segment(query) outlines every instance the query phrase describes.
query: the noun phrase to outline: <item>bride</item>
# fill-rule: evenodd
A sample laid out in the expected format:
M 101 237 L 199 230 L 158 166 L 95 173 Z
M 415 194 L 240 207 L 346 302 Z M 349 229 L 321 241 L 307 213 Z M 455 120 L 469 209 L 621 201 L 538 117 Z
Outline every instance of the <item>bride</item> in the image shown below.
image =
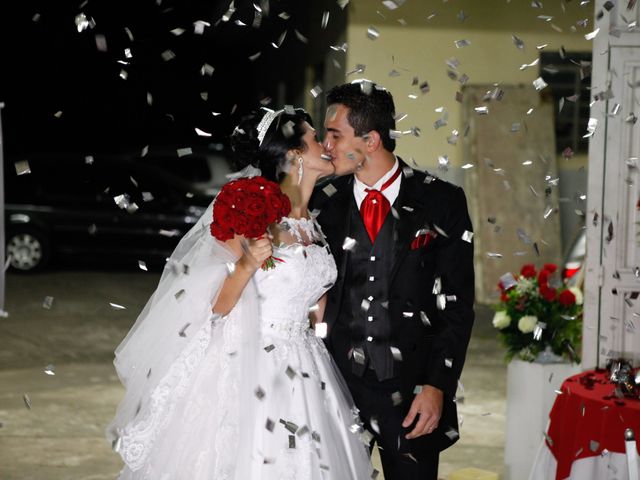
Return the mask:
M 126 464 L 119 479 L 184 480 L 215 479 L 334 480 L 372 478 L 366 438 L 348 390 L 321 339 L 325 294 L 336 279 L 336 266 L 318 225 L 308 212 L 308 201 L 317 180 L 333 173 L 333 165 L 321 157 L 322 149 L 305 111 L 288 107 L 280 111 L 261 110 L 244 119 L 231 136 L 236 164 L 249 176 L 258 169 L 265 178 L 277 182 L 293 204 L 290 216 L 271 226 L 263 239 L 248 240 L 238 236 L 222 244 L 210 235 L 213 204 L 179 244 L 166 265 L 158 287 L 121 345 L 116 349 L 114 365 L 127 391 L 106 434 Z M 272 254 L 278 260 L 274 269 L 263 271 L 259 265 Z

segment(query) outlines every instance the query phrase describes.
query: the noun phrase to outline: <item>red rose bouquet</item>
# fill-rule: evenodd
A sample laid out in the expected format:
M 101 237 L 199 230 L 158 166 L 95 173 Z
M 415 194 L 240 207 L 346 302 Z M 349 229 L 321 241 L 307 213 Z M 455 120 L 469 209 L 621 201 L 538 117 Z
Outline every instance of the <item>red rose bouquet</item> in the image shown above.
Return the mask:
M 579 362 L 579 353 L 582 328 L 582 293 L 579 288 L 574 287 L 568 288 L 558 276 L 556 264 L 547 264 L 538 272 L 532 263 L 522 266 L 519 276 L 508 273 L 502 276 L 498 285 L 501 295 L 492 324 L 499 330 L 499 335 L 507 350 L 507 360 L 515 357 L 532 362 L 540 355 L 549 357 L 564 356 L 575 362 Z
M 249 178 L 242 178 L 225 184 L 216 198 L 213 209 L 213 221 L 210 227 L 211 235 L 220 241 L 230 240 L 235 234 L 251 239 L 256 239 L 267 233 L 267 229 L 270 224 L 279 222 L 284 216 L 288 215 L 291 209 L 290 199 L 281 191 L 279 185 L 260 176 Z M 262 266 L 264 270 L 275 267 L 274 257 L 269 257 Z

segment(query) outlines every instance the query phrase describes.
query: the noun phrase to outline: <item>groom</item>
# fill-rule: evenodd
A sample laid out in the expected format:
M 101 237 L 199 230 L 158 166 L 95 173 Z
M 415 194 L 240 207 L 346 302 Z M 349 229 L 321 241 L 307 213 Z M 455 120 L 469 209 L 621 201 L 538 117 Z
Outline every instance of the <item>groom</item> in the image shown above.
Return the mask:
M 327 237 L 338 267 L 338 279 L 329 293 L 324 317 L 328 327 L 327 344 L 348 385 L 363 420 L 379 446 L 385 479 L 437 480 L 439 453 L 458 439 L 458 423 L 454 396 L 464 362 L 473 322 L 474 283 L 472 230 L 464 194 L 461 188 L 411 168 L 394 154 L 395 109 L 392 94 L 370 81 L 363 80 L 335 87 L 328 93 L 324 147 L 333 162 L 338 176 L 315 193 L 313 208 L 320 210 L 318 219 Z

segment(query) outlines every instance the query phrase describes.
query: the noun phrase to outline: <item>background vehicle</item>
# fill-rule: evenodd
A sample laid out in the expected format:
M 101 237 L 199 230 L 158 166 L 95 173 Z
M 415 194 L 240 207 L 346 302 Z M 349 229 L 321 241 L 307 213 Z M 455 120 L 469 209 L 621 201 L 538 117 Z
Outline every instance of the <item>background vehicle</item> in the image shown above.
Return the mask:
M 232 172 L 229 161 L 230 153 L 220 144 L 210 144 L 209 146 L 197 147 L 191 147 L 191 153 L 183 156 L 178 156 L 178 150 L 166 147 L 159 147 L 151 146 L 145 156 L 139 156 L 134 161 L 147 165 L 151 165 L 165 171 L 172 176 L 189 184 L 192 189 L 204 195 L 214 197 L 227 180 L 226 175 Z
M 82 156 L 29 157 L 30 172 L 18 176 L 12 161 L 7 162 L 5 170 L 5 205 L 7 256 L 13 269 L 24 272 L 35 271 L 44 268 L 52 259 L 108 264 L 137 264 L 138 260 L 154 265 L 162 264 L 180 239 L 198 219 L 212 199 L 187 183 L 159 168 L 144 163 L 97 157 L 91 163 Z
M 580 284 L 583 278 L 585 264 L 586 246 L 586 230 L 582 227 L 577 233 L 573 241 L 568 249 L 562 264 L 562 276 L 564 281 L 570 286 L 582 286 Z

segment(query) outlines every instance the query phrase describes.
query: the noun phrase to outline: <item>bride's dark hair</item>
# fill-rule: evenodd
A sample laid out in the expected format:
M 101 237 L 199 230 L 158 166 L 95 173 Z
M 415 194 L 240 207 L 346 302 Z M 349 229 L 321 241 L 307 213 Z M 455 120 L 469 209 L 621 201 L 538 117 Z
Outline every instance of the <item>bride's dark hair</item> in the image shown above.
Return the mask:
M 304 122 L 312 126 L 312 121 L 308 113 L 304 109 L 285 110 L 278 114 L 269 127 L 260 146 L 257 127 L 267 111 L 261 109 L 243 117 L 231 136 L 230 141 L 233 153 L 232 163 L 235 170 L 240 170 L 250 165 L 259 168 L 266 179 L 277 182 L 282 181 L 286 173 L 283 169 L 287 161 L 286 157 L 289 150 L 296 149 L 305 151 L 307 146 L 303 138 L 305 133 Z

